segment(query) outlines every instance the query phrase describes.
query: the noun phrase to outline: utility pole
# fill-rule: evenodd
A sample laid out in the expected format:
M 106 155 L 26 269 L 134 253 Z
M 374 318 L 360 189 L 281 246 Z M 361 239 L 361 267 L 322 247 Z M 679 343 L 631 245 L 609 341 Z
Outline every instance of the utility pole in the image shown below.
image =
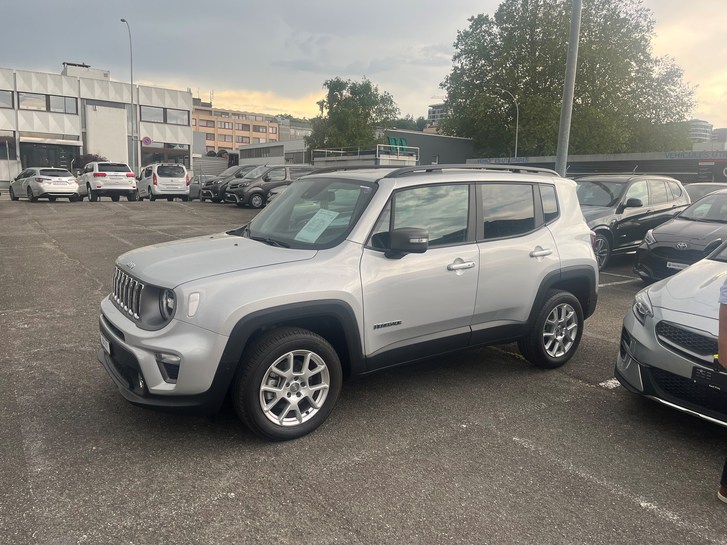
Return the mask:
M 562 178 L 566 173 L 572 110 L 573 104 L 579 40 L 582 4 L 582 0 L 573 0 L 571 22 L 565 79 L 559 127 L 559 131 L 555 169 Z

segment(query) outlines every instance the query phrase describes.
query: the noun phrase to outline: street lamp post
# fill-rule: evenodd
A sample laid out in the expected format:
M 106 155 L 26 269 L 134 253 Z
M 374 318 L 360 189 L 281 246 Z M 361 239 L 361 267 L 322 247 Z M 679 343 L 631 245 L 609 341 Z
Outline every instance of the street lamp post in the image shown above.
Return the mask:
M 505 93 L 509 95 L 513 99 L 516 110 L 516 126 L 515 135 L 514 156 L 517 160 L 518 146 L 519 120 L 519 106 L 516 98 L 511 92 L 501 88 L 497 88 L 497 90 Z
M 126 24 L 129 38 L 130 60 L 130 83 L 132 122 L 131 130 L 132 150 L 131 161 L 132 159 L 132 169 L 136 174 L 137 162 L 136 158 L 137 154 L 137 150 L 136 129 L 137 117 L 134 104 L 133 75 L 133 56 L 132 37 L 129 22 L 125 19 L 121 17 L 120 21 L 125 24 Z

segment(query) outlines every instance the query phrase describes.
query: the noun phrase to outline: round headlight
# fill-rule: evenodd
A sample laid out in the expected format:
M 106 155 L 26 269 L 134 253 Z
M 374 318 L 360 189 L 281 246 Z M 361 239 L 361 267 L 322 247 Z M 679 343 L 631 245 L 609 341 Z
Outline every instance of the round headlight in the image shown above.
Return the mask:
M 169 321 L 174 314 L 176 304 L 176 300 L 175 295 L 173 290 L 167 289 L 163 289 L 160 295 L 160 309 L 161 315 L 164 321 Z

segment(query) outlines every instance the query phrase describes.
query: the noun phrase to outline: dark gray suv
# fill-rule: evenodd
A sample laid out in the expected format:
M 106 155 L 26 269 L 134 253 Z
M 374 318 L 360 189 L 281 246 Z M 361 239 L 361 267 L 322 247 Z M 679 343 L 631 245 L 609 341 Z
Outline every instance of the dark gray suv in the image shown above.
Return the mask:
M 314 167 L 307 165 L 264 165 L 251 170 L 240 179 L 231 181 L 226 188 L 225 197 L 225 202 L 233 202 L 241 207 L 247 205 L 253 208 L 260 208 L 265 205 L 269 191 L 282 186 L 286 186 L 295 180 L 314 171 Z

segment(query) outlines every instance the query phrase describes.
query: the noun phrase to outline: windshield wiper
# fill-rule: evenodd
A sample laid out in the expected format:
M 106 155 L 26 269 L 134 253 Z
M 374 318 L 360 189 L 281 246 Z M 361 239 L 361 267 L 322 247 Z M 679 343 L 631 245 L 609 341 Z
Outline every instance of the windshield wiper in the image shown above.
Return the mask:
M 237 228 L 226 232 L 226 234 L 236 236 L 244 237 L 249 238 L 250 231 L 248 223 L 244 225 Z
M 249 237 L 253 240 L 262 242 L 271 246 L 278 247 L 286 248 L 290 248 L 289 244 L 282 241 L 277 240 L 267 237 L 253 237 Z

